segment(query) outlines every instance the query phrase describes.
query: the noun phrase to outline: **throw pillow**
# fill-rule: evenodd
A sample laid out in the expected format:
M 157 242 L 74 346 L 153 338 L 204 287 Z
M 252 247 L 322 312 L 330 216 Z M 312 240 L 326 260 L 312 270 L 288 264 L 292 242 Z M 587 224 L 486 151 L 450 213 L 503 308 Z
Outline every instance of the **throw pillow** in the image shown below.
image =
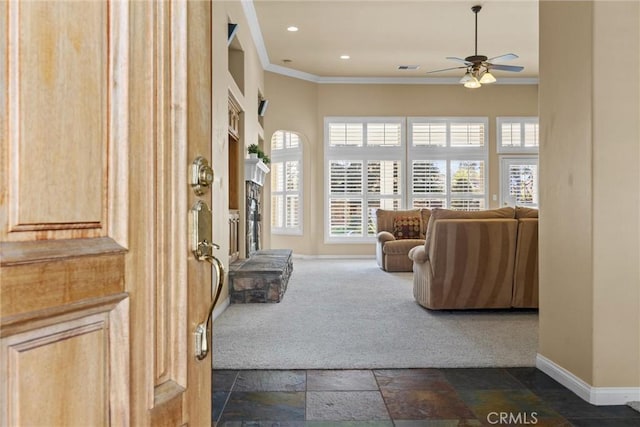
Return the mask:
M 421 225 L 421 221 L 420 217 L 416 216 L 396 216 L 394 219 L 393 235 L 397 240 L 406 239 L 420 239 Z

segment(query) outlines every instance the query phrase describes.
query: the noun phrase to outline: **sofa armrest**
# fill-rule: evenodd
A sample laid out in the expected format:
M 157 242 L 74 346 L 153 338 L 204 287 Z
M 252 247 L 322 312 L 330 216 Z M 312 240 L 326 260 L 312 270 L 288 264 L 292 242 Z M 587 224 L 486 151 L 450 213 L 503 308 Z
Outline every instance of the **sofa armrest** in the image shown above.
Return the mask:
M 396 240 L 394 236 L 390 232 L 384 231 L 382 231 L 377 234 L 377 241 L 380 243 L 384 243 L 388 241 L 392 241 Z
M 427 253 L 426 253 L 424 245 L 420 246 L 417 246 L 411 249 L 408 254 L 409 258 L 415 262 L 421 264 L 425 263 L 428 259 Z

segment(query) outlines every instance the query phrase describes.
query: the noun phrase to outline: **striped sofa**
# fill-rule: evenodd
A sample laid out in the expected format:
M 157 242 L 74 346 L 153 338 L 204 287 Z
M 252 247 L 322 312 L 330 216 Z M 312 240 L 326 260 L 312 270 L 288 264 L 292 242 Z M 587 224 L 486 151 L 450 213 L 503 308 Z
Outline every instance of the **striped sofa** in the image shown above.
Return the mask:
M 525 308 L 538 308 L 538 210 L 506 207 L 498 209 L 475 212 L 468 212 L 439 209 L 432 209 L 426 232 L 425 244 L 411 249 L 408 256 L 413 262 L 413 275 L 414 297 L 419 304 L 430 309 Z

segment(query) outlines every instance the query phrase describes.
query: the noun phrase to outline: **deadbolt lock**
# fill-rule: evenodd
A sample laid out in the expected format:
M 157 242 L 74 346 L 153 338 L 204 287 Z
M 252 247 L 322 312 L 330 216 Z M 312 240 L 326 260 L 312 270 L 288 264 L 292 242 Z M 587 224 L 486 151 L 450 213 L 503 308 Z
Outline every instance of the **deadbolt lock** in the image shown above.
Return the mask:
M 198 156 L 191 165 L 190 176 L 190 184 L 196 195 L 200 196 L 204 194 L 214 181 L 214 172 L 206 159 L 202 156 Z

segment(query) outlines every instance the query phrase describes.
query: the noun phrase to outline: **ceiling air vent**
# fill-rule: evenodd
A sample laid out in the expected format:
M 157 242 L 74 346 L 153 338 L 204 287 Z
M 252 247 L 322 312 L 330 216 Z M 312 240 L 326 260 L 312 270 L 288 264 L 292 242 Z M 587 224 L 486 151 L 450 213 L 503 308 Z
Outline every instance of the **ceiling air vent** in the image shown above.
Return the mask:
M 418 65 L 399 65 L 398 68 L 398 70 L 416 70 L 420 68 L 420 66 Z

